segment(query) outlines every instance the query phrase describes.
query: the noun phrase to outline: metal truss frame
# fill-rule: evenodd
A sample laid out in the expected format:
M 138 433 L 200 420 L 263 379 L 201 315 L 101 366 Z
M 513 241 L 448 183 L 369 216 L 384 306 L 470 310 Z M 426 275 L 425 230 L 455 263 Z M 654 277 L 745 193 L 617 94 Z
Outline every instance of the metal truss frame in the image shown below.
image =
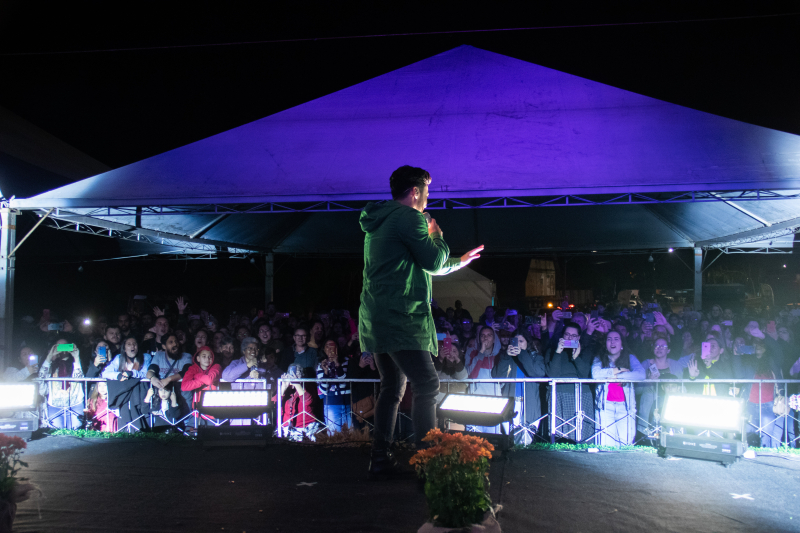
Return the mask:
M 58 230 L 67 231 L 148 244 L 152 244 L 181 249 L 176 254 L 183 258 L 190 255 L 200 258 L 211 258 L 211 254 L 227 253 L 236 256 L 242 256 L 261 252 L 242 248 L 236 248 L 204 243 L 191 239 L 185 240 L 177 236 L 158 234 L 149 234 L 142 231 L 115 229 L 91 224 L 81 221 L 65 220 L 50 216 L 45 223 L 45 226 Z
M 429 200 L 428 209 L 477 209 L 543 207 L 560 207 L 618 205 L 641 205 L 710 202 L 735 202 L 800 199 L 800 191 L 758 190 L 715 192 L 702 191 L 653 193 L 634 193 L 594 195 L 577 195 L 573 194 L 536 197 L 503 197 L 470 199 L 458 198 L 437 198 Z M 212 203 L 201 205 L 161 205 L 129 207 L 75 208 L 56 208 L 54 216 L 63 216 L 62 210 L 68 213 L 91 217 L 128 217 L 182 215 L 219 215 L 287 213 L 298 212 L 347 212 L 360 211 L 369 200 L 352 201 L 274 202 L 231 204 Z

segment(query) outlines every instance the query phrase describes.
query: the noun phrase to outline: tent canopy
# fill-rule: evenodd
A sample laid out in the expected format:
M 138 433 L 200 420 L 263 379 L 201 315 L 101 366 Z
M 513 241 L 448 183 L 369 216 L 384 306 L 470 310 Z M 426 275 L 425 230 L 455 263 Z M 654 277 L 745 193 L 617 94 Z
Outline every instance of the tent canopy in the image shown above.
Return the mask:
M 470 312 L 470 315 L 476 319 L 482 314 L 486 307 L 492 305 L 495 297 L 495 286 L 493 281 L 468 267 L 467 267 L 445 276 L 432 276 L 432 290 L 433 296 L 440 308 L 445 310 L 449 307 L 455 308 L 455 302 L 460 301 L 464 309 Z
M 466 250 L 479 241 L 487 243 L 487 251 L 521 253 L 541 250 L 682 247 L 789 232 L 800 226 L 800 137 L 697 111 L 473 47 L 463 46 L 279 113 L 171 151 L 11 204 L 22 209 L 59 208 L 56 217 L 134 233 L 142 232 L 279 253 L 360 253 L 364 240 L 357 224 L 357 211 L 364 201 L 388 199 L 388 175 L 401 164 L 420 166 L 432 173 L 431 198 L 437 217 L 455 250 Z M 474 209 L 478 207 L 520 207 L 530 205 L 562 205 L 558 210 L 531 207 L 516 209 Z

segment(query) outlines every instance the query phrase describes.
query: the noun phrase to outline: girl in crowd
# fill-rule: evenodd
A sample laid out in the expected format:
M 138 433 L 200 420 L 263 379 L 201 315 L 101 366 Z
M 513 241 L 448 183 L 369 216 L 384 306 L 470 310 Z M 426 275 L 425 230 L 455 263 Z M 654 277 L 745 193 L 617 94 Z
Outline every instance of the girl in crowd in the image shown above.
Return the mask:
M 350 403 L 350 390 L 348 382 L 338 383 L 319 383 L 318 389 L 319 395 L 324 404 L 325 423 L 330 433 L 339 432 L 345 427 L 349 427 L 348 414 Z M 317 365 L 317 379 L 347 379 L 348 362 L 347 358 L 340 358 L 338 352 L 338 346 L 335 340 L 329 339 L 324 344 L 324 352 L 326 357 Z
M 601 431 L 601 445 L 608 446 L 631 445 L 634 439 L 636 426 L 636 404 L 633 384 L 609 382 L 598 385 L 596 391 Z M 592 379 L 607 379 L 642 380 L 646 377 L 644 369 L 635 356 L 625 351 L 620 334 L 616 331 L 610 331 L 606 336 L 605 350 L 601 351 L 600 356 L 595 358 L 592 367 Z
M 142 412 L 154 415 L 153 423 L 153 427 L 171 427 L 174 422 L 181 418 L 180 413 L 180 409 L 174 387 L 174 382 L 170 382 L 164 389 L 157 389 L 151 386 L 148 390 L 144 402 Z
M 108 410 L 108 390 L 106 382 L 98 382 L 95 386 L 88 400 L 85 415 L 87 423 L 87 429 L 99 431 L 116 432 L 118 417 L 114 410 Z
M 95 343 L 92 353 L 92 358 L 86 373 L 86 377 L 89 378 L 98 377 L 107 365 L 111 358 L 109 343 L 104 340 L 102 340 Z
M 220 365 L 214 363 L 214 352 L 209 346 L 201 346 L 193 357 L 194 363 L 188 368 L 181 383 L 181 390 L 185 392 L 193 392 L 192 408 L 194 409 L 203 390 L 218 390 L 221 371 Z
M 117 380 L 124 380 L 130 378 L 134 378 L 145 379 L 152 357 L 150 354 L 143 355 L 139 350 L 138 344 L 135 338 L 131 337 L 124 341 L 122 348 L 122 353 L 118 355 L 108 364 L 104 368 L 102 374 L 102 378 Z
M 502 378 L 540 378 L 545 376 L 545 365 L 543 356 L 536 351 L 530 338 L 522 334 L 518 334 L 512 338 L 506 349 L 500 352 L 498 360 L 492 373 L 493 377 Z M 504 395 L 516 398 L 516 410 L 520 415 L 524 415 L 524 419 L 520 416 L 519 420 L 515 419 L 515 424 L 524 426 L 529 429 L 515 433 L 515 442 L 525 444 L 530 443 L 538 428 L 538 421 L 541 416 L 541 406 L 539 392 L 539 383 L 504 383 L 502 387 Z M 520 399 L 524 398 L 524 405 Z
M 82 383 L 63 381 L 42 381 L 40 385 L 40 394 L 46 397 L 45 409 L 49 423 L 57 428 L 76 429 L 80 427 L 79 416 L 83 414 L 84 406 L 84 392 Z M 84 377 L 79 361 L 79 350 L 73 345 L 69 344 L 61 338 L 51 349 L 46 359 L 41 365 L 39 372 L 39 379 L 54 378 L 80 378 Z M 59 351 L 59 346 L 73 348 L 69 351 Z
M 573 441 L 582 441 L 594 435 L 594 408 L 591 388 L 587 385 L 567 383 L 556 385 L 556 413 L 558 424 L 562 427 L 557 430 L 557 435 Z M 590 377 L 592 358 L 588 351 L 584 351 L 580 344 L 581 330 L 578 325 L 570 321 L 565 324 L 553 351 L 548 353 L 546 359 L 546 369 L 548 377 L 561 378 L 586 379 Z M 580 387 L 580 410 L 582 414 L 582 422 L 580 426 L 580 440 L 577 434 L 577 424 L 574 420 L 579 411 L 576 399 L 575 387 Z M 551 402 L 552 388 L 547 392 L 548 404 Z M 570 344 L 577 343 L 577 347 L 573 348 L 567 346 L 567 340 Z

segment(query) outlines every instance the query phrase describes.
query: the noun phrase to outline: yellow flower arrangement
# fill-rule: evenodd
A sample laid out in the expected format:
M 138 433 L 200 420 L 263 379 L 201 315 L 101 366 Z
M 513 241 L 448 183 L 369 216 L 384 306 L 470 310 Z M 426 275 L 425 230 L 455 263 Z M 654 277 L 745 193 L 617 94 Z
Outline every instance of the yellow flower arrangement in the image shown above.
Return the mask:
M 432 429 L 422 440 L 431 443 L 430 447 L 417 451 L 410 461 L 420 476 L 425 478 L 425 492 L 431 518 L 435 525 L 454 528 L 481 522 L 482 516 L 492 504 L 488 494 L 488 478 L 489 460 L 494 449 L 493 445 L 481 438 L 460 433 L 445 433 L 438 429 Z

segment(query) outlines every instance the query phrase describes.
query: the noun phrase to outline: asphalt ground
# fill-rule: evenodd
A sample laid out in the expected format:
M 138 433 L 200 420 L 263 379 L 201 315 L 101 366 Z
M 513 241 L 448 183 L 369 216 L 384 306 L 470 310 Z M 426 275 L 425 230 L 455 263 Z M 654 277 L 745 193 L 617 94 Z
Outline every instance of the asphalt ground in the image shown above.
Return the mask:
M 261 448 L 205 448 L 196 443 L 180 444 L 141 439 L 93 440 L 52 436 L 31 442 L 23 457 L 31 466 L 22 473 L 41 488 L 45 496 L 19 505 L 14 531 L 202 532 L 415 532 L 426 520 L 425 498 L 412 474 L 390 481 L 370 481 L 367 476 L 368 448 L 280 443 Z M 490 479 L 492 502 L 504 505 L 498 518 L 504 532 L 557 531 L 654 531 L 679 532 L 800 531 L 800 458 L 760 457 L 728 466 L 691 459 L 665 459 L 652 454 L 632 452 L 604 453 L 532 451 L 514 451 L 492 462 Z M 407 462 L 410 450 L 398 455 Z

